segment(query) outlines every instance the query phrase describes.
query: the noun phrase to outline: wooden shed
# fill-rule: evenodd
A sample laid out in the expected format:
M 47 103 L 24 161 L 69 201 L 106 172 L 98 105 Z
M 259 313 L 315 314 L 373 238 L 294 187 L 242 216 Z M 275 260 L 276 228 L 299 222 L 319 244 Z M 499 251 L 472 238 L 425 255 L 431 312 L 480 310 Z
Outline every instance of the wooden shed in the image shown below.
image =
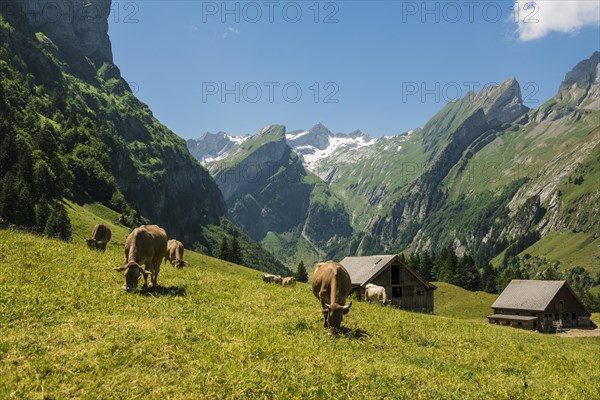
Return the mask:
M 429 313 L 433 313 L 434 305 L 434 291 L 437 287 L 423 279 L 413 270 L 405 264 L 395 255 L 373 255 L 375 256 L 347 257 L 340 262 L 348 271 L 350 275 L 354 291 L 364 295 L 364 286 L 370 283 L 385 287 L 387 295 L 393 306 L 408 310 Z
M 487 317 L 491 323 L 544 332 L 551 332 L 560 328 L 583 327 L 591 327 L 590 313 L 582 303 L 566 281 L 520 280 L 512 280 L 491 307 L 492 307 L 494 314 Z

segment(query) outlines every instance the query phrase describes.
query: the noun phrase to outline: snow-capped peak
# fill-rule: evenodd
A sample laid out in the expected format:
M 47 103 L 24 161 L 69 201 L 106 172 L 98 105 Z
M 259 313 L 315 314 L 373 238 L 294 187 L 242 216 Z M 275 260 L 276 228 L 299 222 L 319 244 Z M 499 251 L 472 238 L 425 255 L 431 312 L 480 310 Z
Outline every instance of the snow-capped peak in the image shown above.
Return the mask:
M 349 134 L 340 133 L 334 134 L 326 127 L 321 122 L 313 127 L 308 131 L 300 131 L 296 134 L 287 138 L 288 144 L 298 153 L 302 155 L 306 167 L 310 170 L 314 171 L 322 160 L 345 148 L 355 149 L 376 143 L 376 139 L 371 139 L 369 135 L 357 130 Z
M 191 154 L 204 165 L 225 158 L 229 151 L 233 148 L 244 142 L 250 137 L 249 135 L 241 136 L 233 136 L 221 131 L 217 133 L 204 132 L 197 140 L 191 139 L 187 141 L 187 146 Z

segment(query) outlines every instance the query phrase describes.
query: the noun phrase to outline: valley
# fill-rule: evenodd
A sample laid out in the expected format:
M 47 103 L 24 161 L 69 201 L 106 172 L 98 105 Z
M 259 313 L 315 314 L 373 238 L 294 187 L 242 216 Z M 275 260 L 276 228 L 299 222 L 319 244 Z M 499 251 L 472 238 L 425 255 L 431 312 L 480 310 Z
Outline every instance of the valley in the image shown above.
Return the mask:
M 475 36 L 461 24 L 397 22 L 419 14 L 407 2 L 332 2 L 308 4 L 303 19 L 260 23 L 226 20 L 253 4 L 198 2 L 170 2 L 117 3 L 110 0 L 84 0 L 71 3 L 7 0 L 0 10 L 0 398 L 37 399 L 457 399 L 596 399 L 600 390 L 600 66 L 600 50 L 584 26 L 552 28 L 552 9 L 562 22 L 587 21 L 598 5 L 558 0 L 540 15 L 545 23 L 507 28 L 508 20 L 493 24 L 478 22 Z M 427 89 L 426 80 L 481 80 L 506 79 L 436 105 L 400 103 L 406 84 Z M 521 282 L 554 288 L 540 291 L 546 305 L 490 306 Z M 556 84 L 541 106 L 524 101 L 521 84 L 513 75 Z M 240 91 L 277 79 L 285 83 L 281 101 L 261 102 Z M 163 258 L 169 238 L 186 251 L 172 254 L 176 268 Z M 330 276 L 312 274 L 316 263 L 347 258 L 344 265 L 328 262 Z M 99 241 L 88 239 L 97 223 L 113 237 Z M 134 291 L 136 279 L 152 276 L 160 284 Z M 136 231 L 160 233 L 126 239 L 140 225 L 160 225 Z M 322 119 L 351 128 L 339 133 L 318 121 Z M 540 26 L 553 34 L 544 44 L 523 43 L 545 37 Z M 534 289 L 509 299 L 528 303 Z M 371 133 L 354 128 L 364 125 L 387 128 Z M 322 325 L 337 328 L 343 315 L 340 331 L 330 336 Z M 140 267 L 149 258 L 161 265 Z M 241 136 L 228 134 L 226 128 L 245 133 Z M 213 93 L 195 93 L 208 86 Z M 88 249 L 87 240 L 102 250 Z
M 199 140 L 187 140 L 191 152 L 219 142 L 211 151 L 219 158 L 206 158 L 209 153 L 194 153 L 216 178 L 217 183 L 227 198 L 233 186 L 237 191 L 227 204 L 235 223 L 253 230 L 252 237 L 272 247 L 280 260 L 293 269 L 301 259 L 310 265 L 320 258 L 341 258 L 346 255 L 433 251 L 437 253 L 449 247 L 459 254 L 472 254 L 479 266 L 496 259 L 508 247 L 529 233 L 539 232 L 543 243 L 554 237 L 575 234 L 584 245 L 574 245 L 557 252 L 545 252 L 544 256 L 560 261 L 567 268 L 582 266 L 595 273 L 600 262 L 600 250 L 595 242 L 600 232 L 598 221 L 598 152 L 600 148 L 600 99 L 597 94 L 600 86 L 600 52 L 595 52 L 590 59 L 582 61 L 567 74 L 556 95 L 537 109 L 530 109 L 523 104 L 518 80 L 511 78 L 495 86 L 489 86 L 446 105 L 422 127 L 398 135 L 373 138 L 359 131 L 335 134 L 320 123 L 310 129 L 287 132 L 281 125 L 266 127 L 255 135 L 240 137 L 206 133 Z M 312 238 L 315 227 L 311 204 L 317 190 L 327 205 L 328 241 Z M 292 198 L 284 200 L 271 181 L 282 178 L 298 190 Z M 274 129 L 280 130 L 277 142 L 281 153 L 261 142 L 263 136 Z M 221 178 L 225 170 L 237 172 L 236 181 L 226 184 Z M 277 222 L 257 229 L 255 222 L 259 213 L 264 221 L 273 217 Z M 246 173 L 251 169 L 266 182 L 261 183 Z M 522 254 L 539 253 L 538 247 L 521 249 Z M 256 199 L 258 192 L 269 199 Z

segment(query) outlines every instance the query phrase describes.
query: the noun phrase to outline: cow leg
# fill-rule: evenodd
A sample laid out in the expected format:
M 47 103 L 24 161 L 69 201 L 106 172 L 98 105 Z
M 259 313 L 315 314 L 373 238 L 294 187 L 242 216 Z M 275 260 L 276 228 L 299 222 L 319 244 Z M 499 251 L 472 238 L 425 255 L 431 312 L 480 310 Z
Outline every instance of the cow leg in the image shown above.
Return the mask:
M 146 274 L 143 274 L 144 282 L 143 287 L 141 288 L 145 289 L 148 288 L 148 283 L 147 281 L 148 279 Z
M 159 259 L 158 261 L 154 260 L 154 265 L 152 277 L 152 286 L 154 287 L 158 287 L 157 278 L 160 271 L 161 260 Z

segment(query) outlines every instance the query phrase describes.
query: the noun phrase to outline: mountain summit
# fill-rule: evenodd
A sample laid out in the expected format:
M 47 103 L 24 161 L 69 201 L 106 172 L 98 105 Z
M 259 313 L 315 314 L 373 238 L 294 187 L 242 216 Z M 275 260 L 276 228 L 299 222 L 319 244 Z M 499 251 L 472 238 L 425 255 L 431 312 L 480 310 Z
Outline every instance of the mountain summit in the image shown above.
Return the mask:
M 582 61 L 575 66 L 566 76 L 559 89 L 558 99 L 562 101 L 570 101 L 577 107 L 596 111 L 600 110 L 600 52 L 596 50 L 590 58 Z

